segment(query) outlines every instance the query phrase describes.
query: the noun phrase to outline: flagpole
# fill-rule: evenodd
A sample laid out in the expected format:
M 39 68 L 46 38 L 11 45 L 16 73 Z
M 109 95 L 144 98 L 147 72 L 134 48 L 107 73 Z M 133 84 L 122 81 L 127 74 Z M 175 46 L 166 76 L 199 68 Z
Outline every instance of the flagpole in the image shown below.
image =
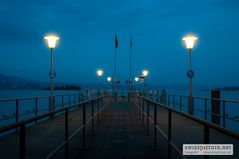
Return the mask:
M 130 83 L 129 94 L 131 98 L 132 92 L 132 33 L 130 30 L 130 78 L 129 81 Z
M 116 81 L 117 83 L 116 78 L 116 51 L 117 47 L 115 47 L 115 55 L 114 62 L 115 66 L 114 73 L 114 97 L 116 101 Z
M 118 41 L 116 31 L 115 34 L 115 57 L 114 61 L 115 65 L 114 76 L 114 96 L 116 102 L 116 87 L 117 83 L 116 72 L 116 53 L 118 46 Z
M 131 96 L 132 82 L 132 73 L 131 75 L 132 71 L 131 68 L 132 70 L 131 61 L 131 40 L 130 42 L 130 76 L 129 83 L 130 81 L 129 94 L 131 98 Z

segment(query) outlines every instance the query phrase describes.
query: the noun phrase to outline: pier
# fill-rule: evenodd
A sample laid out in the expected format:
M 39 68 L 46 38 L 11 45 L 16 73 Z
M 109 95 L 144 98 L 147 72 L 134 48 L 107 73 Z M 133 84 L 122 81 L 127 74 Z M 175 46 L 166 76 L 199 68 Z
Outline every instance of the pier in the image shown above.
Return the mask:
M 105 95 L 82 99 L 78 101 L 76 95 L 72 95 L 73 103 L 67 104 L 61 101 L 63 105 L 59 106 L 54 110 L 34 116 L 0 128 L 1 137 L 0 142 L 1 151 L 0 158 L 8 159 L 18 158 L 22 159 L 27 158 L 43 158 L 47 159 L 52 158 L 85 158 L 89 159 L 118 158 L 173 158 L 171 159 L 179 158 L 188 159 L 193 158 L 196 156 L 183 155 L 182 148 L 183 144 L 234 144 L 233 150 L 234 155 L 225 157 L 234 159 L 239 157 L 239 134 L 223 127 L 195 116 L 183 111 L 172 103 L 163 101 L 159 101 L 146 96 L 136 95 L 132 96 L 129 101 L 128 96 L 120 95 L 115 98 L 107 94 Z M 212 156 L 202 155 L 197 158 L 222 158 L 226 156 Z M 65 97 L 60 97 L 60 99 L 65 99 Z

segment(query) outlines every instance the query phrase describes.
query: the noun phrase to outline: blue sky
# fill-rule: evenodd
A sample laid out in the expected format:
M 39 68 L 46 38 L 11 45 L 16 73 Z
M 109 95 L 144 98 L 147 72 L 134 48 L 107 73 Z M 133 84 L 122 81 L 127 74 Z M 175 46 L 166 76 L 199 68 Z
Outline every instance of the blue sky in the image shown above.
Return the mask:
M 119 47 L 117 51 L 117 78 L 123 82 L 129 77 L 129 40 L 130 30 L 132 30 L 133 40 L 132 57 L 134 77 L 141 74 L 142 69 L 146 68 L 150 72 L 147 80 L 150 84 L 167 85 L 187 85 L 188 81 L 186 76 L 188 57 L 187 51 L 182 43 L 182 37 L 187 33 L 195 33 L 199 38 L 196 48 L 192 51 L 192 62 L 195 75 L 193 81 L 195 85 L 204 86 L 238 85 L 239 77 L 238 68 L 239 53 L 238 49 L 239 25 L 239 1 L 235 0 L 202 0 L 198 1 L 186 0 L 95 0 L 72 0 L 68 1 L 58 0 L 38 0 L 34 1 L 30 0 L 0 0 L 0 72 L 5 74 L 27 78 L 39 81 L 49 81 L 48 73 L 50 62 L 50 52 L 43 39 L 44 35 L 52 32 L 56 33 L 61 37 L 60 42 L 54 53 L 55 58 L 56 82 L 85 83 L 93 83 L 97 81 L 96 72 L 97 68 L 101 68 L 105 70 L 104 79 L 114 74 L 114 35 L 116 30 L 119 42 Z

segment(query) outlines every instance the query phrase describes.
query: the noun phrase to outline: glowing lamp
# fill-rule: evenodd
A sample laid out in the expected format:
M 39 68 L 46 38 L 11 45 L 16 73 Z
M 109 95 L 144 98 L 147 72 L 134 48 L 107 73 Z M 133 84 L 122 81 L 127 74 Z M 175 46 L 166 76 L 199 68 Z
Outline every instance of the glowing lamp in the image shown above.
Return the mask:
M 107 77 L 107 81 L 109 82 L 113 79 L 111 77 Z
M 188 50 L 192 50 L 194 46 L 195 42 L 198 38 L 192 35 L 188 35 L 182 38 L 184 39 L 181 40 L 185 41 L 186 47 Z
M 138 82 L 139 80 L 139 78 L 137 77 L 135 77 L 135 81 Z
M 50 34 L 44 37 L 44 38 L 47 42 L 48 43 L 48 47 L 52 49 L 55 48 L 57 42 L 60 38 L 57 36 L 53 34 Z
M 146 77 L 148 76 L 148 70 L 143 70 L 142 73 L 143 76 Z
M 104 75 L 103 74 L 103 70 L 102 69 L 98 69 L 97 71 L 97 75 L 100 76 Z

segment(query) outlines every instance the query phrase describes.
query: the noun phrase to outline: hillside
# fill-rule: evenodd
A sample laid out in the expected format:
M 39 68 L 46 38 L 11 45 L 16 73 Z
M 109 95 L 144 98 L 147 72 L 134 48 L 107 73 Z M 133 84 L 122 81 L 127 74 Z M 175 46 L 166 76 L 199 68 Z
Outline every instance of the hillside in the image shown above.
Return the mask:
M 0 73 L 0 89 L 3 90 L 8 90 L 23 89 L 27 89 L 25 90 L 32 89 L 30 90 L 35 89 L 42 89 L 46 87 L 47 85 L 48 87 L 48 83 L 38 82 L 31 80 L 17 77 L 13 76 L 10 76 L 3 74 Z

